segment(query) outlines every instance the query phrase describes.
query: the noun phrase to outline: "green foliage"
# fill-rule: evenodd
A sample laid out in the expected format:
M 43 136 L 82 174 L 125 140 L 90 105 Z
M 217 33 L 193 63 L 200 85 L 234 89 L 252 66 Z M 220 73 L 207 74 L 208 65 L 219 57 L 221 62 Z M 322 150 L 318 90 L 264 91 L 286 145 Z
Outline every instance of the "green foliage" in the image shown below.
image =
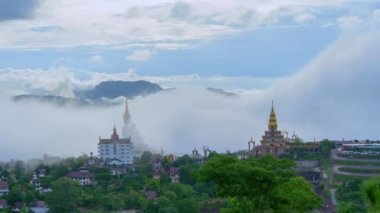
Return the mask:
M 369 212 L 379 212 L 380 210 L 380 178 L 376 177 L 365 181 L 362 184 L 362 190 L 364 198 L 365 203 Z
M 180 166 L 179 168 L 180 182 L 186 184 L 192 185 L 196 184 L 198 176 L 199 165 L 191 163 L 192 164 L 188 164 Z
M 6 198 L 12 203 L 20 201 L 26 206 L 37 200 L 45 200 L 53 212 L 75 212 L 79 207 L 91 209 L 92 212 L 105 212 L 118 211 L 124 209 L 137 209 L 143 212 L 171 212 L 186 213 L 199 212 L 204 210 L 212 212 L 219 211 L 223 208 L 227 212 L 251 212 L 260 209 L 275 211 L 278 207 L 269 199 L 277 199 L 282 200 L 282 208 L 300 208 L 301 198 L 294 202 L 284 196 L 290 187 L 295 190 L 293 194 L 299 193 L 307 199 L 308 193 L 302 194 L 306 187 L 302 181 L 297 179 L 293 180 L 294 174 L 294 162 L 287 160 L 281 160 L 268 156 L 258 159 L 249 159 L 242 161 L 231 156 L 221 156 L 214 152 L 211 153 L 207 163 L 203 166 L 196 164 L 190 156 L 186 155 L 171 163 L 166 157 L 161 159 L 149 152 L 145 152 L 142 157 L 136 161 L 137 168 L 119 176 L 112 176 L 109 168 L 97 167 L 89 168 L 90 172 L 94 173 L 96 182 L 94 186 L 83 187 L 64 177 L 71 169 L 75 170 L 82 166 L 86 156 L 65 159 L 62 163 L 49 166 L 39 165 L 38 168 L 43 167 L 49 175 L 41 179 L 42 185 L 46 187 L 51 187 L 53 191 L 46 194 L 39 194 L 29 182 L 31 177 L 22 168 L 22 164 L 18 165 L 21 181 L 9 179 L 11 191 Z M 172 184 L 167 171 L 172 166 L 179 168 L 180 182 Z M 153 179 L 152 167 L 151 162 L 161 162 L 161 177 L 157 180 Z M 158 195 L 156 200 L 147 199 L 146 191 L 155 191 Z M 199 173 L 200 169 L 202 173 L 216 174 L 217 178 L 206 178 Z M 217 192 L 227 199 L 217 198 Z M 289 184 L 279 188 L 281 182 Z M 308 197 L 310 201 L 315 197 Z M 13 176 L 14 168 L 10 175 Z M 220 183 L 226 184 L 220 187 Z
M 104 189 L 106 189 L 114 182 L 113 177 L 110 171 L 111 170 L 107 168 L 103 168 L 95 167 L 96 168 L 91 168 L 90 171 L 95 174 L 95 179 L 98 185 L 102 187 Z
M 321 154 L 326 157 L 329 157 L 331 150 L 335 148 L 335 143 L 332 142 L 326 139 L 322 141 L 321 140 L 320 146 L 321 150 Z
M 195 164 L 194 160 L 188 155 L 186 155 L 179 157 L 174 163 L 173 161 L 173 166 L 178 167 L 182 166 L 187 165 Z
M 26 173 L 26 169 L 25 164 L 23 161 L 19 160 L 18 159 L 15 163 L 14 168 L 13 167 L 15 177 L 17 180 L 21 180 L 21 179 L 25 178 Z
M 124 209 L 126 205 L 125 206 L 125 201 L 127 198 L 127 196 L 123 194 L 117 193 L 108 193 L 106 194 L 101 194 L 99 198 L 97 199 L 98 201 L 97 205 L 101 207 L 102 210 L 117 210 Z
M 50 170 L 51 170 L 50 175 L 53 180 L 57 180 L 59 178 L 64 176 L 68 173 L 68 169 L 67 166 L 65 166 L 61 164 L 56 164 L 52 166 Z
M 352 179 L 345 180 L 342 185 L 338 187 L 336 194 L 338 201 L 338 212 L 344 212 L 348 213 L 355 212 L 361 213 L 359 212 L 365 212 L 365 207 L 363 203 L 364 203 L 362 197 L 361 188 L 362 180 L 360 179 L 354 179 L 350 178 Z
M 145 151 L 140 158 L 135 161 L 136 164 L 142 166 L 140 165 L 144 165 L 149 164 L 153 157 L 153 154 L 149 151 Z
M 339 213 L 354 213 L 359 212 L 361 211 L 357 211 L 355 210 L 356 208 L 355 203 L 351 202 L 347 202 L 344 201 L 340 202 L 339 203 L 337 211 Z M 362 212 L 365 212 L 364 209 Z
M 22 200 L 22 186 L 20 185 L 14 185 L 11 189 L 7 196 L 7 201 L 9 205 L 13 205 L 17 202 L 21 202 Z
M 83 164 L 85 161 L 87 157 L 88 156 L 83 155 L 76 158 L 74 157 L 70 157 L 64 160 L 65 163 L 71 170 L 76 171 L 74 170 L 79 170 L 79 169 Z
M 52 183 L 52 187 L 53 191 L 47 194 L 46 199 L 47 202 L 51 211 L 54 212 L 74 212 L 77 208 L 80 202 L 80 198 L 81 192 L 80 186 L 77 183 L 70 180 L 66 178 L 61 178 Z
M 321 204 L 321 199 L 315 195 L 311 188 L 310 184 L 306 182 L 303 178 L 295 177 L 294 162 L 284 159 L 277 159 L 268 155 L 258 159 L 253 158 L 243 161 L 239 160 L 235 157 L 219 155 L 210 160 L 201 168 L 199 173 L 202 181 L 215 181 L 218 195 L 229 199 L 230 208 L 224 210 L 228 212 L 241 212 L 282 211 L 279 209 L 288 209 L 294 212 L 302 212 L 306 210 L 311 210 L 317 207 Z M 302 198 L 297 197 L 298 194 L 302 194 Z
M 291 177 L 288 181 L 281 184 L 277 187 L 276 193 L 278 197 L 276 201 L 280 200 L 281 201 L 278 206 L 276 210 L 279 212 L 294 212 L 305 212 L 313 210 L 314 208 L 318 206 L 322 203 L 322 199 L 314 194 L 310 185 L 304 178 L 300 177 Z
M 132 190 L 127 194 L 126 205 L 129 208 L 141 209 L 145 209 L 147 207 L 148 203 L 148 201 L 144 195 L 136 191 Z

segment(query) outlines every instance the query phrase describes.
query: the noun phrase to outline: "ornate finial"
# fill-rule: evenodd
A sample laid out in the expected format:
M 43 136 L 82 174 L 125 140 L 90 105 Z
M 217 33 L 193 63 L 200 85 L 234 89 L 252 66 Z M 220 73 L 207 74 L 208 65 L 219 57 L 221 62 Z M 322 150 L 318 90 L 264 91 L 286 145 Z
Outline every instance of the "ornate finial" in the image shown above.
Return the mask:
M 278 124 L 277 126 L 277 121 L 274 109 L 273 100 L 272 101 L 272 107 L 270 115 L 268 127 L 270 131 L 271 129 L 272 131 L 277 130 Z
M 114 140 L 118 140 L 119 139 L 119 135 L 117 134 L 116 125 L 114 125 L 113 132 L 112 136 L 111 134 L 111 139 Z

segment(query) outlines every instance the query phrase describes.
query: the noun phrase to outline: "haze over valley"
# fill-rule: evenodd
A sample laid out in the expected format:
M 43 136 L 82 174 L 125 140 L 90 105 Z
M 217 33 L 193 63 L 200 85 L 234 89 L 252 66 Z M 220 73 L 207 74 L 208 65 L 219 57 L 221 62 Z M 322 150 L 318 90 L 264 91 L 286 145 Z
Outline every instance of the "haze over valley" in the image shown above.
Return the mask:
M 288 9 L 296 4 L 289 1 L 281 3 L 250 5 L 240 1 L 227 1 L 209 14 L 200 8 L 201 2 L 136 2 L 134 6 L 122 0 L 115 5 L 107 7 L 108 15 L 98 12 L 104 2 L 97 0 L 88 12 L 75 14 L 78 19 L 96 17 L 93 24 L 103 25 L 115 30 L 104 31 L 104 41 L 97 36 L 100 28 L 91 28 L 84 22 L 75 23 L 66 13 L 69 9 L 78 10 L 87 4 L 82 0 L 74 4 L 32 1 L 28 15 L 12 14 L 1 16 L 0 39 L 0 145 L 0 160 L 19 158 L 26 159 L 41 156 L 45 153 L 61 156 L 76 156 L 83 153 L 96 152 L 97 137 L 109 137 L 115 124 L 120 132 L 123 126 L 124 98 L 115 90 L 107 92 L 112 95 L 106 99 L 89 92 L 104 81 L 148 81 L 157 88 L 148 92 L 140 91 L 128 97 L 131 118 L 143 141 L 154 150 L 170 153 L 188 153 L 195 147 L 209 146 L 213 150 L 221 151 L 245 149 L 247 142 L 251 137 L 258 141 L 266 127 L 272 99 L 277 110 L 279 128 L 290 133 L 294 131 L 306 141 L 329 139 L 378 139 L 379 101 L 378 97 L 380 74 L 380 40 L 380 22 L 378 4 L 372 2 L 351 4 L 338 1 L 319 3 L 312 1 L 303 5 L 297 5 L 298 10 Z M 131 22 L 151 27 L 154 32 L 125 27 L 126 32 L 117 30 Z M 245 7 L 257 10 L 256 15 L 241 17 L 248 11 L 236 9 Z M 170 27 L 176 29 L 175 33 L 166 31 Z M 109 20 L 119 20 L 113 26 Z M 16 6 L 9 2 L 9 9 Z M 361 5 L 357 11 L 355 5 Z

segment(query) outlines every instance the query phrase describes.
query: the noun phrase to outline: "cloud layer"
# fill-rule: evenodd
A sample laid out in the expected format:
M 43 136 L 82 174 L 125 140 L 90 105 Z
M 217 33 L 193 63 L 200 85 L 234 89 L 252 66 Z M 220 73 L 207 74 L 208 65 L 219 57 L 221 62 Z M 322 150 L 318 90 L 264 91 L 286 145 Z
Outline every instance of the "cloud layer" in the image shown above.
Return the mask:
M 126 60 L 133 61 L 145 61 L 149 60 L 152 54 L 149 50 L 139 50 L 141 51 L 136 51 L 126 57 Z
M 20 157 L 34 157 L 45 153 L 61 155 L 75 155 L 96 150 L 97 137 L 109 137 L 114 123 L 120 129 L 122 125 L 122 116 L 124 109 L 123 105 L 107 108 L 77 108 L 71 107 L 63 108 L 33 103 L 13 103 L 8 100 L 11 89 L 14 93 L 22 91 L 49 91 L 59 94 L 70 94 L 71 89 L 89 87 L 104 79 L 125 79 L 133 80 L 141 78 L 151 79 L 157 82 L 179 86 L 186 81 L 186 85 L 177 89 L 145 97 L 141 97 L 130 101 L 130 111 L 137 129 L 146 143 L 157 150 L 163 149 L 167 152 L 188 153 L 196 146 L 199 150 L 204 144 L 218 151 L 243 149 L 251 136 L 258 142 L 267 125 L 271 100 L 274 100 L 279 123 L 279 128 L 290 132 L 294 131 L 307 140 L 328 138 L 335 139 L 379 139 L 378 122 L 380 115 L 378 93 L 380 89 L 380 62 L 377 57 L 380 53 L 380 34 L 378 25 L 370 24 L 346 34 L 293 76 L 275 81 L 272 86 L 259 89 L 252 87 L 256 91 L 243 93 L 237 98 L 229 98 L 209 92 L 201 88 L 218 78 L 223 83 L 229 82 L 237 88 L 244 78 L 188 76 L 157 77 L 151 76 L 140 76 L 133 71 L 113 75 L 81 71 L 69 72 L 62 70 L 4 70 L 0 73 L 1 84 L 0 125 L 1 145 L 0 156 L 5 159 Z
M 63 1 L 47 0 L 42 1 L 36 0 L 14 0 L 3 3 L 0 9 L 0 20 L 23 19 L 16 23 L 5 23 L 0 26 L 0 48 L 15 49 L 24 48 L 29 49 L 50 47 L 63 48 L 67 47 L 88 46 L 123 49 L 147 44 L 153 48 L 157 47 L 170 49 L 184 47 L 188 41 L 204 41 L 259 27 L 291 25 L 291 26 L 313 22 L 319 14 L 330 9 L 338 9 L 355 6 L 353 3 L 338 0 L 328 1 L 311 0 L 300 3 L 292 0 L 276 1 L 263 1 L 225 0 L 217 1 L 207 0 L 185 1 L 147 1 L 113 0 L 109 1 L 99 0 L 93 0 L 89 2 L 85 0 L 67 0 Z M 334 22 L 334 18 L 326 20 L 322 18 L 319 23 Z M 368 4 L 364 0 L 361 4 Z

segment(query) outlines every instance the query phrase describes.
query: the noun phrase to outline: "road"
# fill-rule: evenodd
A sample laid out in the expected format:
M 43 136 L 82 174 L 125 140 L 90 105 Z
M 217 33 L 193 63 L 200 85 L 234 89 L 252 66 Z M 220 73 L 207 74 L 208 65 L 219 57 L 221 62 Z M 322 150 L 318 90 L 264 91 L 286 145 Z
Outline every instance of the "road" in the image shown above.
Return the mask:
M 341 168 L 359 169 L 365 169 L 372 170 L 370 169 L 376 170 L 380 170 L 380 166 L 362 166 L 344 165 L 334 165 L 333 168 L 333 172 L 337 174 L 345 175 L 358 176 L 366 177 L 375 176 L 379 176 L 380 174 L 362 173 L 351 172 L 347 172 L 339 170 Z
M 333 172 L 337 174 L 355 176 L 367 177 L 374 176 L 379 176 L 380 174 L 363 173 L 349 172 L 339 170 L 340 168 L 359 169 L 376 170 L 380 170 L 380 166 L 364 165 L 337 165 L 333 160 Z M 331 159 L 334 160 L 352 161 L 357 162 L 379 162 L 380 164 L 380 159 L 364 159 L 346 158 L 338 156 L 337 155 L 335 150 L 332 150 L 331 153 Z
M 352 158 L 348 158 L 337 156 L 337 154 L 335 150 L 332 150 L 331 153 L 331 159 L 340 160 L 352 161 L 363 162 L 380 162 L 380 159 L 362 159 Z

